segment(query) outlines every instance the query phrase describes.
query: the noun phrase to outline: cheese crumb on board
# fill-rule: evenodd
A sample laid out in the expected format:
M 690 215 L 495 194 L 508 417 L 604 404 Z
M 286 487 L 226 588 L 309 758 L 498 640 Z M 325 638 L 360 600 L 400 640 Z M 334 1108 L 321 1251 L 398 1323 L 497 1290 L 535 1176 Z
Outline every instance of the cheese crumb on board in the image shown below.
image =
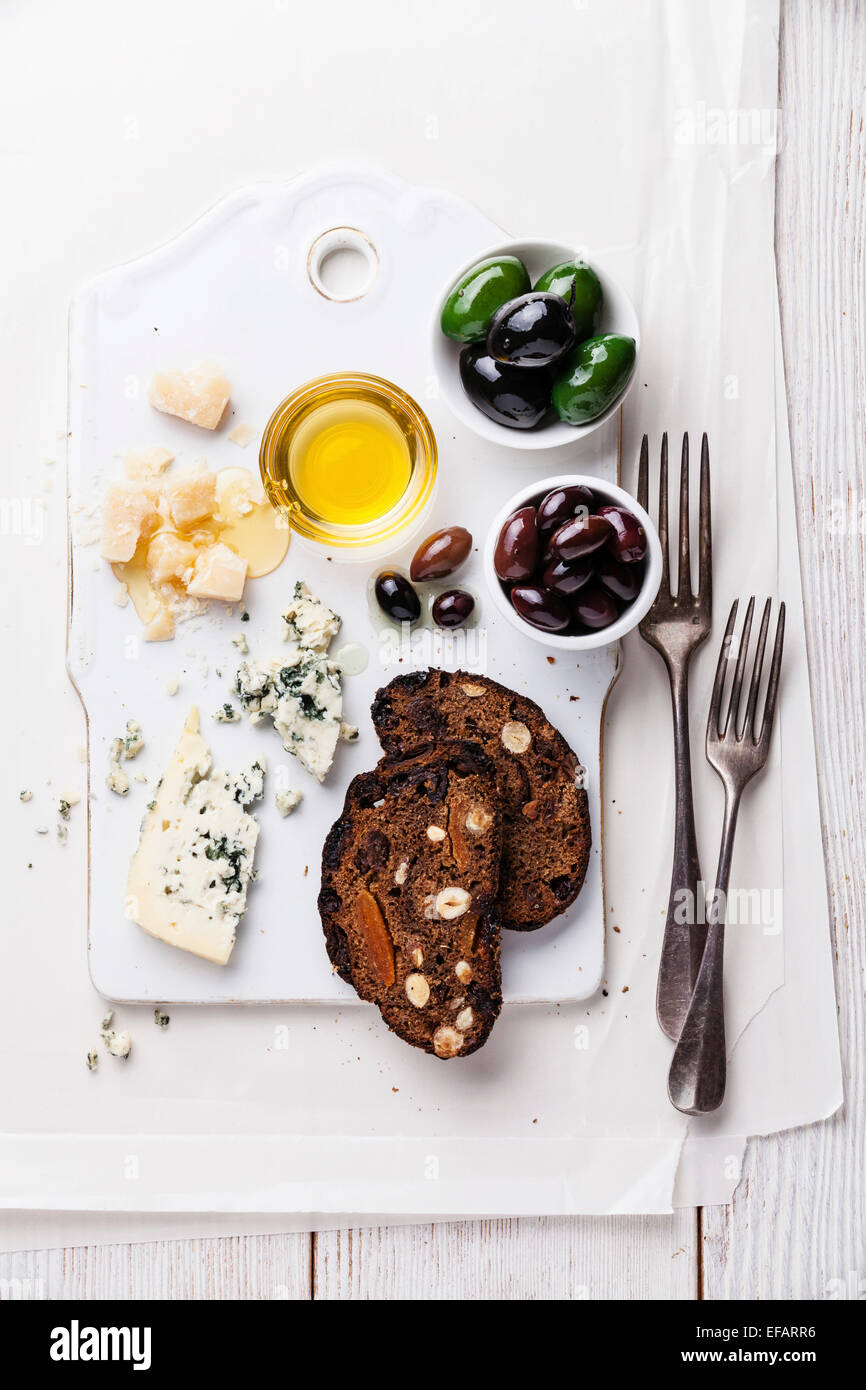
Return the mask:
M 258 823 L 244 808 L 263 793 L 264 765 L 259 761 L 237 776 L 212 769 L 212 756 L 199 731 L 199 711 L 193 706 L 187 717 L 183 732 L 142 827 L 141 838 L 131 864 L 127 886 L 126 916 L 153 936 L 214 963 L 225 964 L 231 955 L 239 922 L 244 914 L 259 830 Z
M 19 800 L 23 803 L 30 802 L 33 798 L 33 793 L 31 789 L 26 789 L 19 792 Z
M 179 677 L 173 676 L 168 678 L 165 686 L 166 692 L 169 696 L 173 696 L 177 694 L 180 687 Z
M 275 795 L 275 803 L 278 811 L 283 818 L 288 817 L 297 807 L 302 800 L 303 794 L 300 790 L 290 789 L 283 791 L 278 791 Z
M 132 1040 L 128 1031 L 116 1032 L 112 1030 L 102 1032 L 102 1040 L 107 1050 L 112 1056 L 123 1059 L 128 1059 L 132 1049 Z
M 113 595 L 113 601 L 116 606 L 121 607 L 126 607 L 129 601 L 129 591 L 127 583 L 119 583 Z
M 174 461 L 174 454 L 169 450 L 161 446 L 152 446 L 147 448 L 125 451 L 123 458 L 125 476 L 132 480 L 148 480 L 160 475 Z
M 157 1027 L 161 1029 L 167 1028 L 170 1022 L 170 1016 L 162 1012 L 157 1007 L 154 1011 L 154 1022 Z
M 241 422 L 228 433 L 228 439 L 240 447 L 245 449 L 256 437 L 257 431 L 253 426 L 246 422 Z
M 94 1047 L 88 1050 L 86 1057 L 86 1066 L 89 1072 L 95 1071 L 98 1066 L 99 1056 L 97 1051 Z
M 204 360 L 187 369 L 176 369 L 156 372 L 152 378 L 148 393 L 149 402 L 157 410 L 172 415 L 209 430 L 215 429 L 219 424 L 231 394 L 231 385 L 219 366 L 212 361 Z
M 175 621 L 173 613 L 164 605 L 160 605 L 156 613 L 146 624 L 143 630 L 143 639 L 148 642 L 169 640 L 173 638 L 175 630 Z

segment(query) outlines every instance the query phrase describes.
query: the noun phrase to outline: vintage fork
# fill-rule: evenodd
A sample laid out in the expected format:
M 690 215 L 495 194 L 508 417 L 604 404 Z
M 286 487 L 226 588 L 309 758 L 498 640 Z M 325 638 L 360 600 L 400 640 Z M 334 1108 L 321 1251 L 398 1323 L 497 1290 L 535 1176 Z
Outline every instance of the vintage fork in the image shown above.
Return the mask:
M 710 470 L 707 434 L 703 434 L 700 467 L 699 565 L 697 593 L 691 591 L 689 504 L 689 437 L 683 436 L 680 480 L 678 581 L 676 594 L 671 589 L 668 531 L 668 442 L 666 433 L 662 437 L 659 488 L 658 527 L 662 550 L 662 581 L 656 600 L 638 627 L 643 638 L 660 653 L 666 664 L 670 684 L 673 710 L 676 802 L 674 854 L 668 907 L 659 968 L 656 1004 L 657 1019 L 664 1032 L 675 1041 L 679 1037 L 703 954 L 706 930 L 694 908 L 700 891 L 701 875 L 695 828 L 691 772 L 688 703 L 688 675 L 691 656 L 710 633 L 712 614 Z M 648 511 L 648 438 L 644 436 L 641 446 L 637 501 Z
M 727 711 L 722 722 L 721 703 L 738 605 L 734 601 L 722 645 L 711 701 L 706 740 L 707 758 L 725 784 L 725 810 L 715 887 L 708 910 L 710 924 L 696 985 L 670 1068 L 668 1084 L 669 1099 L 678 1110 L 689 1115 L 704 1115 L 718 1108 L 724 1098 L 726 1080 L 726 1062 L 723 985 L 723 961 L 727 895 L 737 817 L 744 787 L 766 763 L 772 734 L 785 630 L 785 604 L 781 603 L 762 719 L 759 730 L 756 714 L 772 601 L 766 601 L 759 633 L 745 716 L 740 732 L 740 703 L 755 599 L 749 599 Z

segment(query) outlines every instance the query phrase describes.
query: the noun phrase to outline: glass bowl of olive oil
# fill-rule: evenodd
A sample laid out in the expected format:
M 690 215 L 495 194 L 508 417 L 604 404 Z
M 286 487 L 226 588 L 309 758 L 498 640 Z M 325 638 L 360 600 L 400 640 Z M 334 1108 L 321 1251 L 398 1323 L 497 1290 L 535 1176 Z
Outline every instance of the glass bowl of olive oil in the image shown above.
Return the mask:
M 385 379 L 358 373 L 342 373 L 313 379 L 288 396 L 274 412 L 264 432 L 260 453 L 260 467 L 265 490 L 273 506 L 283 514 L 297 535 L 329 550 L 335 560 L 367 560 L 384 555 L 403 544 L 425 519 L 434 496 L 437 471 L 437 448 L 433 431 L 423 411 L 409 395 Z

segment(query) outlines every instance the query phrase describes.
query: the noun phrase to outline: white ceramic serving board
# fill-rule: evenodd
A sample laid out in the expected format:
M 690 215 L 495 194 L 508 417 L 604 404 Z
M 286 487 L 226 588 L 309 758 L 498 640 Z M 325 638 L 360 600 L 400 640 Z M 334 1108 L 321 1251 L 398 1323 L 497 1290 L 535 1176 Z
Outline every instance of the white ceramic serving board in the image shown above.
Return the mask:
M 144 644 L 134 609 L 113 603 L 117 584 L 92 541 L 92 503 L 121 471 L 120 450 L 161 443 L 175 450 L 178 466 L 203 456 L 212 468 L 242 465 L 256 471 L 258 440 L 273 407 L 298 384 L 323 373 L 349 368 L 386 376 L 414 395 L 430 417 L 439 443 L 439 491 L 426 531 L 453 522 L 470 528 L 478 547 L 461 579 L 480 596 L 480 626 L 456 661 L 426 651 L 416 664 L 461 665 L 467 658 L 494 678 L 536 699 L 575 749 L 587 770 L 594 843 L 585 887 L 571 910 L 536 934 L 504 934 L 503 979 L 505 1001 L 562 1001 L 589 997 L 600 985 L 605 954 L 601 848 L 601 736 L 604 702 L 617 671 L 616 647 L 549 662 L 546 649 L 498 620 L 484 591 L 479 552 L 491 517 L 526 478 L 574 469 L 616 479 L 618 425 L 613 421 L 575 448 L 532 454 L 488 444 L 457 423 L 440 400 L 429 356 L 435 299 L 454 266 L 503 237 L 503 230 L 468 204 L 372 172 L 341 171 L 246 189 L 225 200 L 169 245 L 93 281 L 74 303 L 70 317 L 69 458 L 71 589 L 68 664 L 88 719 L 89 957 L 93 983 L 104 996 L 120 1002 L 356 1002 L 355 993 L 330 971 L 316 908 L 322 841 L 340 811 L 348 781 L 380 756 L 368 711 L 376 689 L 410 664 L 385 667 L 366 592 L 373 565 L 338 563 L 294 540 L 281 569 L 246 586 L 247 623 L 215 603 L 202 619 L 181 625 L 170 643 Z M 235 768 L 264 753 L 270 768 L 265 800 L 253 809 L 262 822 L 255 883 L 230 964 L 217 967 L 152 939 L 124 917 L 125 882 L 142 815 L 194 702 L 217 765 Z M 357 745 L 341 745 L 326 785 L 319 786 L 284 752 L 272 726 L 220 725 L 210 715 L 225 699 L 239 656 L 230 639 L 243 629 L 254 656 L 279 652 L 280 617 L 298 577 L 343 616 L 343 630 L 331 649 L 359 641 L 371 652 L 366 671 L 345 679 L 345 717 L 361 727 Z M 202 357 L 216 358 L 234 385 L 227 417 L 214 435 L 154 411 L 146 401 L 147 382 L 155 368 L 188 364 Z M 379 267 L 368 293 L 350 302 L 334 303 L 315 290 L 306 271 L 309 247 L 328 228 L 360 228 L 376 249 Z M 108 747 L 130 716 L 142 723 L 147 747 L 126 770 L 148 776 L 123 799 L 107 790 Z M 284 821 L 272 800 L 279 777 L 305 791 L 302 807 Z M 226 435 L 239 420 L 254 423 L 258 439 L 241 451 Z M 165 685 L 177 675 L 181 691 L 170 698 Z M 393 561 L 407 563 L 412 543 Z

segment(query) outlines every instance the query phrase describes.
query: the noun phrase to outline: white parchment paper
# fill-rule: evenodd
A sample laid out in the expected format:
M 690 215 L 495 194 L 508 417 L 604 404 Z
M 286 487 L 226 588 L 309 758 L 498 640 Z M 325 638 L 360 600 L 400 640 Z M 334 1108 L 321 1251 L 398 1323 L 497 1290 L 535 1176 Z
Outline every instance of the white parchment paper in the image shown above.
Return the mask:
M 769 0 L 582 3 L 552 0 L 530 22 L 518 1 L 449 0 L 433 8 L 383 0 L 372 11 L 340 0 L 330 7 L 326 45 L 315 10 L 266 2 L 234 7 L 152 0 L 147 27 L 130 47 L 108 0 L 88 0 L 7 25 L 6 123 L 25 97 L 27 58 L 38 49 L 48 97 L 5 160 L 16 213 L 0 227 L 5 264 L 16 267 L 0 364 L 14 389 L 0 423 L 4 491 L 19 503 L 1 549 L 4 645 L 19 679 L 4 682 L 7 882 L 2 930 L 0 1203 L 7 1209 L 6 1243 L 15 1243 L 15 1208 L 81 1212 L 196 1213 L 355 1213 L 359 1219 L 515 1213 L 664 1212 L 677 1202 L 724 1201 L 736 1184 L 744 1136 L 821 1119 L 840 1103 L 841 1087 L 787 447 L 779 363 L 772 233 L 778 6 Z M 64 676 L 65 530 L 59 494 L 45 488 L 62 465 L 64 312 L 72 291 L 87 276 L 163 241 L 223 193 L 256 177 L 279 178 L 338 157 L 360 159 L 472 199 L 516 235 L 554 236 L 603 253 L 631 289 L 643 324 L 642 372 L 624 415 L 623 482 L 632 486 L 639 439 L 710 434 L 714 476 L 716 631 L 696 662 L 692 694 L 695 785 L 704 876 L 712 878 L 721 818 L 721 788 L 700 756 L 708 692 L 729 601 L 737 594 L 783 594 L 790 608 L 780 739 L 742 814 L 732 884 L 757 891 L 771 907 L 729 934 L 730 1093 L 718 1120 L 691 1132 L 664 1098 L 670 1045 L 656 1027 L 652 1002 L 670 868 L 673 816 L 669 698 L 659 658 L 635 635 L 626 642 L 624 673 L 609 706 L 606 752 L 607 975 L 604 994 L 584 1006 L 511 1009 L 469 1068 L 445 1067 L 402 1046 L 367 1009 L 174 1009 L 168 1031 L 155 1030 L 149 1010 L 123 1012 L 136 1041 L 132 1061 L 88 1075 L 82 1061 L 102 1011 L 84 969 L 84 834 L 74 812 L 68 845 L 54 843 L 54 801 L 65 783 L 80 777 L 81 712 Z M 89 36 L 96 25 L 106 44 L 123 44 L 124 72 L 101 62 Z M 150 1217 L 118 1227 L 118 1240 L 153 1227 Z M 522 101 L 502 79 L 519 60 Z M 16 802 L 23 786 L 37 793 L 26 807 Z

